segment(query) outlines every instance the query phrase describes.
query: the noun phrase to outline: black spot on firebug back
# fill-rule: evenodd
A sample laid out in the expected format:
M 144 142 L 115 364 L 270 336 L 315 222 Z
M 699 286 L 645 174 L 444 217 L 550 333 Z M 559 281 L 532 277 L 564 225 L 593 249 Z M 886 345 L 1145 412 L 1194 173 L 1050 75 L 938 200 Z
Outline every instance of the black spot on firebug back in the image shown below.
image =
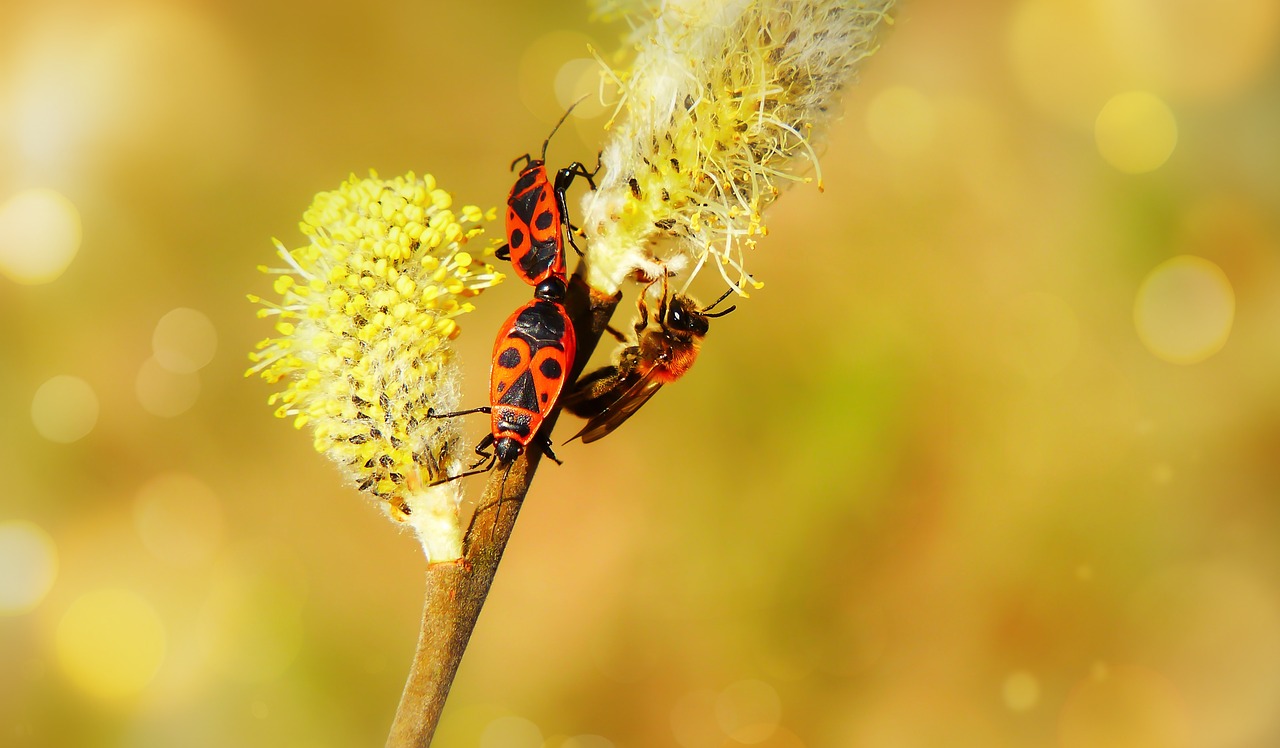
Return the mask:
M 561 365 L 556 359 L 550 358 L 543 360 L 538 369 L 542 375 L 549 379 L 559 379 L 563 373 Z
M 513 369 L 519 366 L 521 362 L 521 357 L 519 351 L 514 347 L 508 347 L 501 352 L 497 358 L 497 362 L 499 366 L 505 369 Z

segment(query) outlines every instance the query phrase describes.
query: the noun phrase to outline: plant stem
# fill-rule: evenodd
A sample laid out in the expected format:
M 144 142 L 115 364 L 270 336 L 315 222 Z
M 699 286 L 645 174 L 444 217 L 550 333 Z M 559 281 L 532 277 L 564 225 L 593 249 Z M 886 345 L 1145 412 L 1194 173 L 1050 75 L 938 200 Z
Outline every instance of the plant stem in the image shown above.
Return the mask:
M 532 447 L 508 469 L 493 470 L 464 540 L 462 561 L 428 565 L 426 572 L 426 594 L 417 649 L 387 743 L 388 748 L 429 747 L 452 683 L 542 455 L 541 450 Z M 592 292 L 583 279 L 581 262 L 569 285 L 566 306 L 577 337 L 578 351 L 568 381 L 574 382 L 590 358 L 620 298 L 620 294 L 608 297 Z M 550 434 L 558 417 L 558 409 L 544 421 L 543 432 Z

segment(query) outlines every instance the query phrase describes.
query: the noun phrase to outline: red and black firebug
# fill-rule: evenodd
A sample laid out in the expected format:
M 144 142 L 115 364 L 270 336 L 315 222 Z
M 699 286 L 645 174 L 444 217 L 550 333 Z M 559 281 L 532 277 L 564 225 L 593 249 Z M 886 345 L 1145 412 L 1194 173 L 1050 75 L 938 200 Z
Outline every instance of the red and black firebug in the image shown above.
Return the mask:
M 549 278 L 566 279 L 565 236 L 576 251 L 581 254 L 573 238 L 574 228 L 568 218 L 566 193 L 575 178 L 583 176 L 594 190 L 594 172 L 589 172 L 581 162 L 575 162 L 557 172 L 554 182 L 550 180 L 545 163 L 546 151 L 550 140 L 574 107 L 569 108 L 544 142 L 540 157 L 535 159 L 527 153 L 515 159 L 511 165 L 512 170 L 523 160 L 524 164 L 508 196 L 506 218 L 506 244 L 496 250 L 498 259 L 510 260 L 514 271 L 523 281 L 535 287 Z
M 430 412 L 430 417 L 442 418 L 481 412 L 491 415 L 491 430 L 474 449 L 481 458 L 469 471 L 438 482 L 444 482 L 490 470 L 497 464 L 510 464 L 535 442 L 552 461 L 560 462 L 552 451 L 550 437 L 540 433 L 543 422 L 557 404 L 576 356 L 576 339 L 573 327 L 563 304 L 566 284 L 560 278 L 549 278 L 538 285 L 535 298 L 515 311 L 500 328 L 493 352 L 490 381 L 490 405 L 458 412 L 438 414 Z

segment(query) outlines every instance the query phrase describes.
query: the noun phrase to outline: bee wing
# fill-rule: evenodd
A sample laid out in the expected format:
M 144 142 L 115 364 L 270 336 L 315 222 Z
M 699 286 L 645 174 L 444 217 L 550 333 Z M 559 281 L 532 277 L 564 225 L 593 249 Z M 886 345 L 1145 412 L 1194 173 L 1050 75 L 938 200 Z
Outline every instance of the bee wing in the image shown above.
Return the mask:
M 581 438 L 584 443 L 590 443 L 604 437 L 613 431 L 638 410 L 661 388 L 663 383 L 655 375 L 657 366 L 649 369 L 644 376 L 640 377 L 612 402 L 599 413 L 589 419 L 581 431 L 569 440 Z
M 609 404 L 615 401 L 637 378 L 635 374 L 625 375 L 621 373 L 618 366 L 605 366 L 591 373 L 582 375 L 565 394 L 561 401 L 565 410 L 577 416 L 588 419 L 596 415 Z

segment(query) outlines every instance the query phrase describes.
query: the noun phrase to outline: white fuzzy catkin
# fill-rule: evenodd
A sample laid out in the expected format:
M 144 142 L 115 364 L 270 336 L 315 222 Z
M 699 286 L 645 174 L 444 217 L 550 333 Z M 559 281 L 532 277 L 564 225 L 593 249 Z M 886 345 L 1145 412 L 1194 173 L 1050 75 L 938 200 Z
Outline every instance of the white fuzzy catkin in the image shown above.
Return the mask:
M 876 37 L 895 0 L 668 0 L 644 5 L 650 18 L 635 29 L 637 53 L 631 68 L 615 74 L 622 93 L 603 156 L 599 189 L 585 196 L 582 225 L 589 240 L 587 282 L 599 292 L 614 293 L 629 276 L 677 273 L 692 262 L 689 281 L 707 265 L 714 265 L 728 285 L 743 296 L 747 285 L 760 285 L 745 269 L 745 254 L 766 231 L 761 214 L 788 183 L 821 179 L 813 141 L 838 109 L 840 96 L 863 60 L 876 50 Z

